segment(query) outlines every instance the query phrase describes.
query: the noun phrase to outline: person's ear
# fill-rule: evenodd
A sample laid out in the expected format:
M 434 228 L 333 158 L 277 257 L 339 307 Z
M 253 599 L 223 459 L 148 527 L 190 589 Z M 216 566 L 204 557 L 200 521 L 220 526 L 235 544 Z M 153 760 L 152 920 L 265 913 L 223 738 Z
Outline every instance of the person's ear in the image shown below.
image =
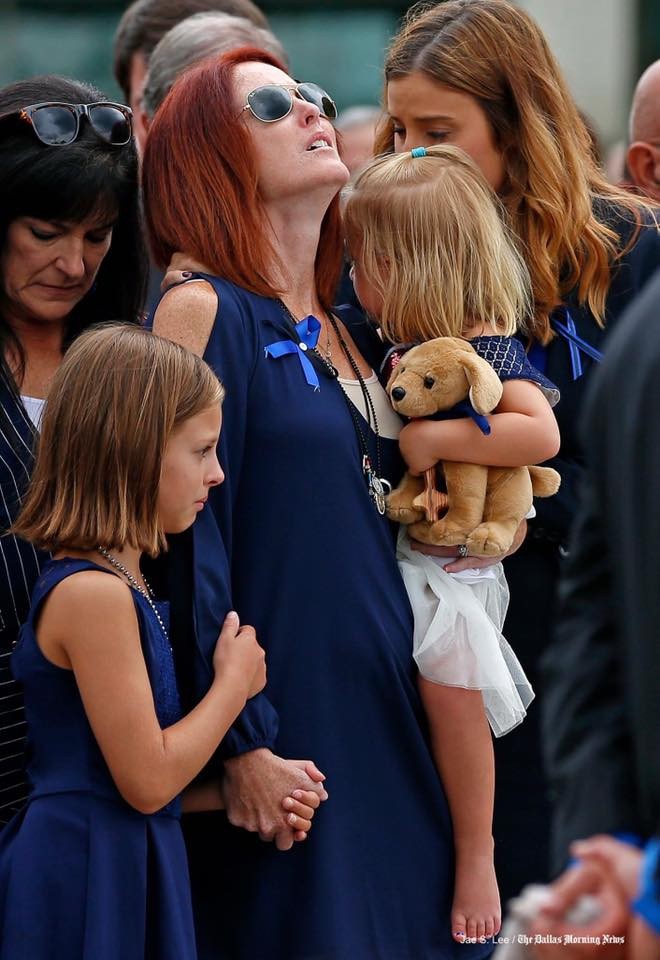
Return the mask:
M 636 141 L 629 146 L 626 157 L 626 163 L 633 183 L 644 193 L 651 194 L 657 197 L 660 190 L 660 150 L 652 145 L 642 141 Z

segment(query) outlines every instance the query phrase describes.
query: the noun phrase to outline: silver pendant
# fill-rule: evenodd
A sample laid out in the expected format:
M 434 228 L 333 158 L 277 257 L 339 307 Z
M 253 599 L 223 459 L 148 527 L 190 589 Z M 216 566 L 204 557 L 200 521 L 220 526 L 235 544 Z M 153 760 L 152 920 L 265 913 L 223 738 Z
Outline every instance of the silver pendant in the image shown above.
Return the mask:
M 385 499 L 391 490 L 391 484 L 386 479 L 378 477 L 373 471 L 369 457 L 366 455 L 363 456 L 363 472 L 367 481 L 369 495 L 373 502 L 378 512 L 381 516 L 385 516 L 386 506 Z

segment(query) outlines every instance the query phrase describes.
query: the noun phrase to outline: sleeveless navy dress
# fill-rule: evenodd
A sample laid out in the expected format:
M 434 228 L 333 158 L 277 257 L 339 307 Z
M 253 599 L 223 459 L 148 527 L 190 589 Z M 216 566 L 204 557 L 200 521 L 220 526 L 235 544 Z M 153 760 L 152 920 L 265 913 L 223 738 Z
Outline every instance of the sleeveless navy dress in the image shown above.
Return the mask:
M 34 590 L 30 612 L 12 656 L 12 670 L 23 685 L 28 726 L 28 773 L 33 787 L 26 807 L 12 818 L 0 836 L 0 960 L 195 960 L 196 955 L 186 856 L 179 822 L 180 804 L 178 797 L 154 815 L 143 815 L 128 805 L 119 794 L 91 730 L 72 671 L 58 667 L 45 658 L 37 644 L 34 627 L 41 605 L 50 591 L 66 577 L 83 570 L 109 571 L 86 560 L 60 559 L 46 564 Z M 133 590 L 143 649 L 161 727 L 169 726 L 181 717 L 170 648 L 146 599 Z M 164 605 L 158 610 L 166 624 L 167 611 Z
M 247 292 L 226 281 L 206 276 L 218 297 L 217 315 L 204 356 L 226 385 L 219 458 L 226 475 L 225 484 L 211 489 L 208 504 L 186 537 L 194 572 L 191 602 L 196 648 L 182 635 L 198 697 L 212 680 L 212 654 L 225 614 L 235 608 L 244 623 L 253 624 L 267 655 L 268 679 L 265 693 L 251 699 L 222 746 L 224 757 L 266 746 L 284 758 L 312 758 L 327 776 L 329 799 L 318 812 L 308 839 L 286 853 L 229 824 L 224 814 L 193 814 L 185 818 L 200 959 L 213 960 L 470 960 L 490 954 L 493 945 L 465 946 L 452 942 L 449 917 L 453 890 L 453 837 L 447 802 L 432 757 L 412 653 L 412 614 L 396 561 L 394 531 L 370 500 L 361 467 L 361 447 L 339 383 L 320 372 L 315 386 L 280 303 Z M 377 369 L 382 344 L 355 309 L 340 307 L 337 312 L 370 364 Z M 397 442 L 380 437 L 380 475 L 397 483 L 402 471 Z M 186 590 L 184 563 L 171 578 L 172 615 Z M 374 434 L 362 417 L 359 421 L 375 465 L 378 459 Z M 172 543 L 168 561 L 177 565 L 185 543 Z

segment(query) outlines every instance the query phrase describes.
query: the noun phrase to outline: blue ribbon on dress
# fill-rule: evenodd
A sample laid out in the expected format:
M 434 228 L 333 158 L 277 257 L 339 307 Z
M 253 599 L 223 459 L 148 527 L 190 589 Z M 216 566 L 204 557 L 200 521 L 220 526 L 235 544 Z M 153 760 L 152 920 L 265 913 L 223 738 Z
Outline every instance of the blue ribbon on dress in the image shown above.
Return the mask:
M 577 332 L 576 326 L 568 309 L 564 307 L 560 311 L 564 317 L 564 323 L 554 313 L 550 321 L 552 329 L 567 341 L 570 353 L 573 381 L 579 379 L 583 374 L 581 354 L 585 354 L 596 362 L 600 362 L 603 357 L 603 353 L 581 338 Z M 540 344 L 534 344 L 528 353 L 528 360 L 544 374 L 546 367 L 546 348 Z
M 297 343 L 291 340 L 277 341 L 265 347 L 265 355 L 276 359 L 288 355 L 297 354 L 307 383 L 317 391 L 321 388 L 319 379 L 312 363 L 306 354 L 309 349 L 314 349 L 317 345 L 321 328 L 320 322 L 312 314 L 293 325 L 301 342 Z

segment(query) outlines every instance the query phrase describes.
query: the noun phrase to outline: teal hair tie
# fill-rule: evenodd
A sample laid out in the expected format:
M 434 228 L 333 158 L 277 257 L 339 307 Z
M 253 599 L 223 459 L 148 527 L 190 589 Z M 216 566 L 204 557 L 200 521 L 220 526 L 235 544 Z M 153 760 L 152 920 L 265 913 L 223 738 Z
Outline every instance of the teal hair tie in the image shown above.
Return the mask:
M 423 147 L 416 147 L 411 150 L 411 156 L 414 158 L 418 158 L 426 156 L 427 152 L 426 148 L 422 146 Z

